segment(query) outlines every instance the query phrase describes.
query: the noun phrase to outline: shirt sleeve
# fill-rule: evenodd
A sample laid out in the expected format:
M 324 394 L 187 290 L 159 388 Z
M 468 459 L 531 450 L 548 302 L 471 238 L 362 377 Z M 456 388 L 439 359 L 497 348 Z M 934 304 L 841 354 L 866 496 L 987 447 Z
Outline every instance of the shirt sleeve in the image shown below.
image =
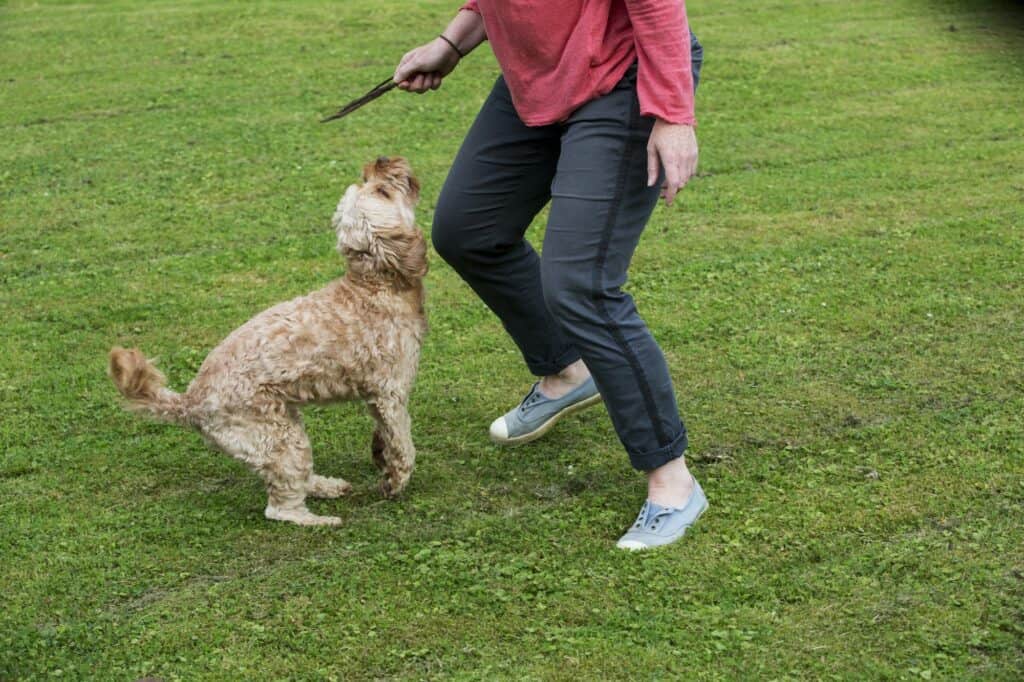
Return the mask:
M 691 62 L 689 29 L 683 0 L 624 0 L 633 29 L 638 64 L 638 94 L 642 115 L 656 117 L 670 123 L 695 125 L 694 92 Z
M 479 14 L 480 12 L 478 5 L 477 0 L 468 0 L 459 10 L 466 10 L 474 12 Z

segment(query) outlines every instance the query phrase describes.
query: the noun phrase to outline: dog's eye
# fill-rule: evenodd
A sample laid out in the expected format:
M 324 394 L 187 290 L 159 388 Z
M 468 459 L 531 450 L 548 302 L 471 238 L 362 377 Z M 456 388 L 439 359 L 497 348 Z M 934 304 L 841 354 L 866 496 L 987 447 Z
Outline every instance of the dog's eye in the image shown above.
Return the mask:
M 383 187 L 377 187 L 376 192 L 384 197 L 384 198 L 389 199 L 391 198 L 391 194 L 388 191 L 388 190 Z

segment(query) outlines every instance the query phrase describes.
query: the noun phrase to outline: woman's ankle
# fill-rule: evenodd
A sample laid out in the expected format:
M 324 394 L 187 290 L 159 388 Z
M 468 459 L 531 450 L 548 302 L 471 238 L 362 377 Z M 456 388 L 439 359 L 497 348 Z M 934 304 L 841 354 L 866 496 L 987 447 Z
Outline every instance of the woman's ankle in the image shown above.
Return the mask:
M 578 385 L 590 377 L 590 372 L 583 360 L 579 359 L 562 369 L 556 376 L 564 381 Z
M 577 360 L 556 374 L 543 377 L 540 382 L 540 391 L 546 397 L 554 399 L 560 398 L 587 380 L 591 375 L 583 360 Z
M 689 498 L 694 488 L 695 481 L 688 469 L 683 457 L 679 457 L 654 470 L 647 472 L 648 484 L 648 499 L 653 502 L 662 506 L 673 507 L 682 507 Z

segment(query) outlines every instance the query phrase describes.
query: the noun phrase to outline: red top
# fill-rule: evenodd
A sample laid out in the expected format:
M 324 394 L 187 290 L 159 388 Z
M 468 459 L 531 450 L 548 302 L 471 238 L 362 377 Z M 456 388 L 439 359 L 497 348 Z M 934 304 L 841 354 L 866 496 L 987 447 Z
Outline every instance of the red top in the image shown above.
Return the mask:
M 671 123 L 695 124 L 689 31 L 683 0 L 470 0 L 461 8 L 479 13 L 521 119 L 532 127 L 563 121 L 579 106 L 611 91 L 635 60 L 638 64 L 638 94 L 642 115 L 653 116 Z

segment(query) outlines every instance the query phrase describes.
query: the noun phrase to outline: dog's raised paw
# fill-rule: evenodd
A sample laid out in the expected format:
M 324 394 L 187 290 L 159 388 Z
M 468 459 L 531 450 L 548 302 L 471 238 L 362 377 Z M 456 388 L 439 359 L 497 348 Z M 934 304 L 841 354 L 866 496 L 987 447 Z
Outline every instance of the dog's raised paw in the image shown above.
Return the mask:
M 322 498 L 335 498 L 343 496 L 352 491 L 352 485 L 348 482 L 340 478 L 332 478 L 319 476 L 314 474 L 310 477 L 308 489 L 308 494 L 315 497 Z

